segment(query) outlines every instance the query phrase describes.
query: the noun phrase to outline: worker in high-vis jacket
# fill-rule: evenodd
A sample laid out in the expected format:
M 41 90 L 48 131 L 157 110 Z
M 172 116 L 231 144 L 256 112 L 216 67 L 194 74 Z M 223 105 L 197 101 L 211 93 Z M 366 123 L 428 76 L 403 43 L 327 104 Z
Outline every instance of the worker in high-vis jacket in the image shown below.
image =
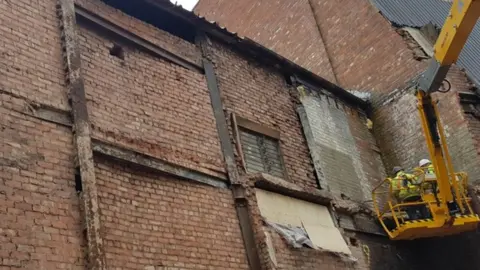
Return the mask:
M 402 167 L 397 166 L 393 168 L 392 189 L 399 203 L 417 202 L 421 200 L 421 192 L 419 186 L 415 184 L 417 181 L 416 176 L 405 172 Z M 426 210 L 422 209 L 426 207 L 423 205 L 417 205 L 413 206 L 406 206 L 405 209 L 410 219 L 417 219 L 422 218 L 422 216 L 425 211 Z
M 419 167 L 423 169 L 425 173 L 430 174 L 435 174 L 435 173 L 434 167 L 430 160 L 426 159 L 423 159 L 419 161 Z
M 420 191 L 419 186 L 415 185 L 416 181 L 416 176 L 412 174 L 405 173 L 402 167 L 396 166 L 393 170 L 392 188 L 397 197 L 400 202 L 402 202 L 409 198 L 420 195 Z

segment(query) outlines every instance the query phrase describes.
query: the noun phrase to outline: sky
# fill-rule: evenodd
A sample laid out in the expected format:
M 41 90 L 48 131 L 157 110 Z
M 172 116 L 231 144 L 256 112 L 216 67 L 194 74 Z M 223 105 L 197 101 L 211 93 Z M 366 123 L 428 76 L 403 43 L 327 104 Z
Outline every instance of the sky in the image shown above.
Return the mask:
M 191 11 L 195 5 L 198 1 L 199 0 L 169 0 L 172 2 L 178 4 L 176 5 L 180 5 L 184 8 Z

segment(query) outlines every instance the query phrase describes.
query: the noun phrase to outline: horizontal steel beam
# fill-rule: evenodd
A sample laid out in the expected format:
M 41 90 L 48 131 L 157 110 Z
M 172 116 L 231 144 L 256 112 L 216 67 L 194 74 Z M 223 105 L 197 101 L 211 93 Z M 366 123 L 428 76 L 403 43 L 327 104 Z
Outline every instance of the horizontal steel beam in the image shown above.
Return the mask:
M 101 141 L 97 139 L 92 139 L 92 148 L 94 153 L 98 154 L 118 160 L 137 165 L 156 171 L 181 178 L 181 179 L 188 180 L 203 184 L 220 188 L 228 188 L 226 180 L 218 177 L 212 176 L 187 168 L 178 165 L 172 164 L 154 157 L 128 149 Z

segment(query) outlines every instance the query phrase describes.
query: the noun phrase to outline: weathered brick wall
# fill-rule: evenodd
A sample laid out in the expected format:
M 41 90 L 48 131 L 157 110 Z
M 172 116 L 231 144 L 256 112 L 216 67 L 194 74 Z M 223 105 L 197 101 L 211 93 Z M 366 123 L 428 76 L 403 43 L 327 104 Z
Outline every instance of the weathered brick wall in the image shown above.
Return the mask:
M 273 180 L 278 186 L 282 186 L 281 180 L 265 179 L 261 179 L 265 176 L 253 175 L 246 181 L 248 186 L 248 199 L 255 231 L 256 240 L 260 255 L 263 269 L 332 269 L 353 270 L 372 269 L 376 270 L 391 269 L 395 270 L 412 269 L 417 269 L 413 267 L 406 268 L 412 264 L 410 253 L 412 242 L 398 243 L 400 242 L 391 242 L 388 238 L 346 230 L 342 230 L 342 234 L 352 254 L 350 258 L 344 255 L 337 254 L 322 250 L 314 250 L 307 247 L 295 248 L 289 244 L 271 227 L 267 224 L 261 216 L 256 195 L 256 190 L 255 186 L 258 186 L 258 180 L 269 181 Z M 291 193 L 298 196 L 301 188 Z M 280 190 L 274 192 L 282 193 Z
M 0 90 L 29 98 L 37 102 L 46 104 L 63 109 L 68 109 L 67 95 L 64 85 L 63 61 L 61 48 L 59 24 L 56 13 L 56 0 L 39 1 L 33 5 L 32 1 L 25 0 L 17 1 L 0 1 L 0 8 L 0 34 L 1 38 L 0 51 Z
M 464 116 L 468 122 L 471 134 L 473 135 L 474 142 L 476 146 L 477 150 L 477 152 L 480 156 L 480 118 L 471 114 L 468 114 Z M 478 179 L 471 179 L 476 181 Z M 477 105 L 477 108 L 480 107 L 480 106 Z
M 393 166 L 399 165 L 408 168 L 418 166 L 418 161 L 423 158 L 428 158 L 428 153 L 416 105 L 417 104 L 416 97 L 410 92 L 400 97 L 396 98 L 376 109 L 373 115 L 374 129 L 381 149 L 383 154 L 385 165 L 389 173 Z M 454 166 L 457 171 L 465 171 L 469 173 L 471 179 L 477 179 L 480 175 L 478 163 L 478 154 L 466 120 L 461 107 L 457 93 L 459 91 L 465 91 L 468 83 L 464 75 L 461 71 L 454 67 L 446 78 L 452 83 L 452 88 L 450 92 L 446 94 L 439 93 L 434 95 L 440 101 L 438 105 L 439 111 L 447 139 L 447 141 Z
M 167 161 L 211 174 L 222 174 L 224 170 L 221 159 L 219 143 L 205 79 L 203 75 L 144 53 L 130 47 L 124 46 L 125 61 L 109 54 L 109 50 L 113 45 L 113 41 L 100 36 L 85 28 L 80 28 L 79 34 L 82 47 L 82 57 L 87 96 L 94 136 L 131 148 Z
M 70 128 L 47 122 L 27 115 L 24 111 L 27 106 L 31 105 L 31 101 L 1 93 L 0 98 L 0 141 L 0 196 L 0 268 L 9 269 L 84 269 L 83 252 L 84 241 L 82 231 L 79 202 L 75 189 L 72 136 Z
M 310 161 L 307 145 L 304 138 L 299 120 L 296 116 L 295 105 L 289 94 L 289 89 L 282 75 L 267 67 L 253 63 L 236 53 L 217 43 L 213 43 L 211 56 L 215 64 L 219 88 L 221 92 L 225 109 L 232 111 L 239 116 L 267 127 L 280 131 L 280 142 L 289 180 L 303 187 L 316 188 L 317 184 L 312 165 Z
M 412 58 L 412 53 L 402 38 L 384 17 L 372 6 L 370 1 L 366 0 L 331 1 L 323 0 L 295 1 L 294 7 L 291 1 L 245 1 L 201 0 L 195 9 L 196 13 L 203 15 L 210 19 L 218 21 L 229 28 L 251 38 L 294 61 L 298 64 L 328 79 L 336 78 L 339 85 L 348 89 L 372 91 L 376 94 L 389 92 L 399 87 L 416 75 L 425 67 L 425 63 L 417 61 Z M 315 58 L 311 57 L 310 51 L 306 49 L 313 44 L 322 44 L 315 51 Z M 304 35 L 303 29 L 308 30 Z M 320 30 L 320 35 L 317 26 Z
M 239 1 L 219 0 L 200 0 L 195 8 L 195 13 L 205 17 L 210 20 L 218 21 L 221 25 L 225 25 L 230 31 L 237 32 L 242 36 L 246 36 L 258 42 L 264 46 L 284 56 L 294 62 L 331 81 L 336 82 L 335 77 L 313 15 L 312 10 L 307 0 L 293 1 L 282 1 L 264 0 L 260 1 L 246 0 Z
M 105 250 L 109 269 L 151 269 L 146 267 L 182 269 L 248 269 L 242 238 L 230 191 L 186 182 L 175 178 L 150 173 L 112 162 L 98 159 L 96 169 L 99 191 L 100 207 L 105 234 Z
M 471 129 L 472 133 L 474 136 L 474 138 L 477 142 L 477 148 L 480 143 L 480 119 L 477 117 L 470 114 L 465 117 L 468 119 Z M 479 150 L 480 152 L 480 149 L 478 149 Z
M 179 37 L 170 34 L 163 30 L 156 27 L 151 24 L 144 22 L 126 14 L 120 10 L 106 4 L 99 0 L 75 0 L 75 3 L 92 12 L 107 19 L 117 25 L 161 47 L 166 50 L 188 59 L 194 63 L 201 64 L 201 57 L 195 45 Z
M 56 13 L 56 1 L 52 0 L 36 2 L 19 0 L 21 1 L 0 1 L 0 115 L 0 212 L 0 269 L 84 269 L 84 245 L 82 221 L 80 216 L 79 199 L 75 189 L 74 155 L 71 128 L 40 119 L 37 110 L 48 107 L 57 110 L 65 110 L 69 108 L 65 86 L 59 24 Z
M 411 79 L 425 68 L 425 63 L 417 61 L 412 58 L 412 53 L 402 38 L 389 23 L 375 8 L 369 0 L 348 0 L 342 1 L 312 0 L 313 6 L 318 19 L 318 23 L 321 29 L 326 47 L 331 59 L 334 71 L 340 85 L 348 89 L 353 89 L 369 91 L 375 94 L 386 93 L 403 86 L 405 82 Z

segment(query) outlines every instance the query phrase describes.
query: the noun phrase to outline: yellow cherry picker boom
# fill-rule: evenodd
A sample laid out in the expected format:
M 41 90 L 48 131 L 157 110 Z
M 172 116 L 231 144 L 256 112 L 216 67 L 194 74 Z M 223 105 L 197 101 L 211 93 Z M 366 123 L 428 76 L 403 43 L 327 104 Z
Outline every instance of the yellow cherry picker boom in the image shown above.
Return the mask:
M 422 75 L 416 85 L 416 95 L 418 102 L 418 109 L 425 138 L 435 174 L 426 174 L 424 170 L 418 169 L 416 188 L 419 192 L 418 200 L 413 202 L 402 202 L 396 197 L 391 178 L 387 178 L 373 190 L 372 197 L 377 218 L 389 237 L 394 240 L 410 240 L 420 238 L 451 235 L 476 229 L 480 221 L 479 217 L 472 209 L 472 203 L 467 191 L 467 185 L 468 177 L 466 173 L 454 171 L 451 158 L 448 151 L 444 130 L 440 122 L 436 103 L 431 94 L 440 90 L 450 67 L 457 59 L 480 15 L 480 0 L 455 0 L 434 47 L 434 54 L 427 69 Z M 424 210 L 421 218 L 410 218 L 406 212 L 407 207 L 420 207 Z

